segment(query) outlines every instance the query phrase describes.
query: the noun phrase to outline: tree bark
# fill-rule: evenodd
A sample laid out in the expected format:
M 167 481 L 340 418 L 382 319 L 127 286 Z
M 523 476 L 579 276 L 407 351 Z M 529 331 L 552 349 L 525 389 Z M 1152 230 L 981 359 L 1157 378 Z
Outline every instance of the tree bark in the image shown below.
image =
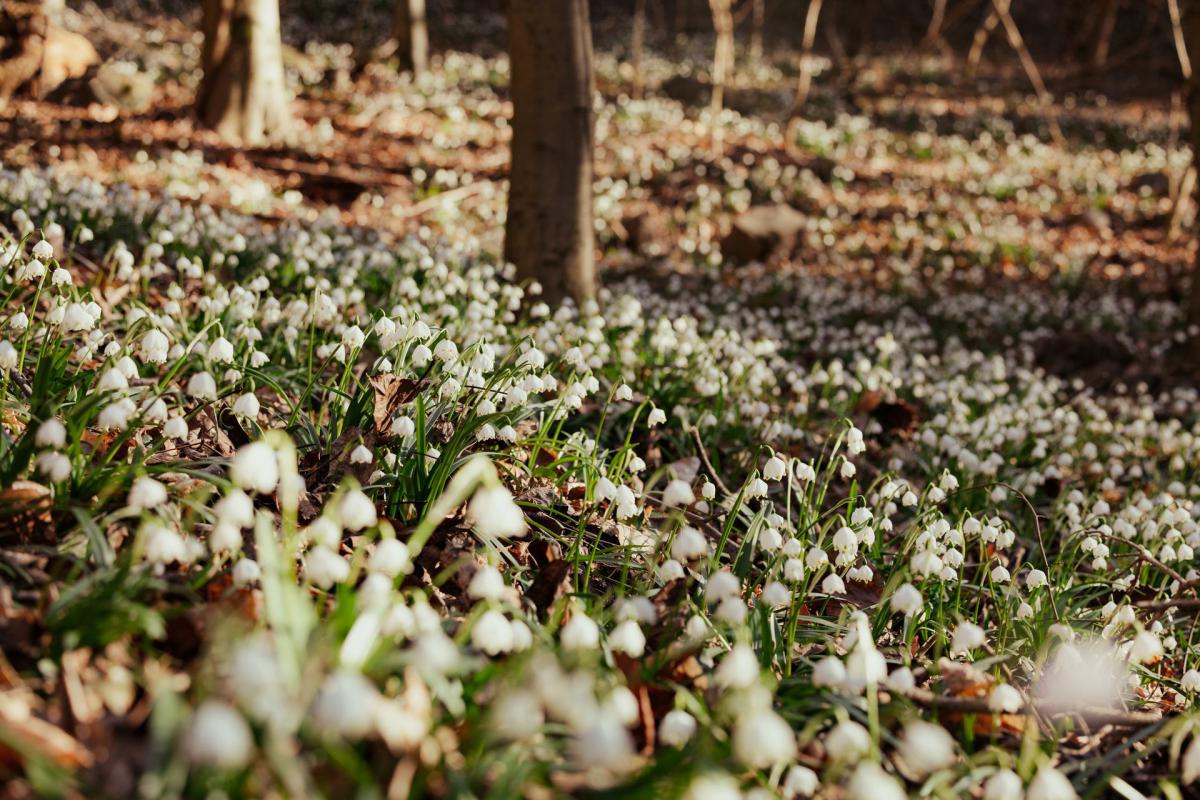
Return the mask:
M 594 83 L 591 33 L 586 0 L 509 0 L 507 17 L 510 59 L 510 88 L 513 106 L 511 171 L 505 234 L 505 259 L 515 264 L 519 278 L 538 280 L 546 300 L 554 303 L 570 295 L 578 302 L 595 296 L 593 205 Z
M 734 26 L 731 5 L 731 0 L 709 0 L 715 34 L 715 45 L 712 74 L 710 108 L 714 126 L 717 116 L 723 107 L 723 100 L 726 81 L 734 66 Z
M 751 8 L 752 24 L 750 46 L 750 59 L 756 62 L 762 59 L 764 51 L 765 5 L 765 0 L 750 0 Z
M 635 99 L 641 99 L 643 95 L 644 81 L 642 73 L 646 20 L 646 0 L 635 0 L 634 13 L 632 27 L 632 34 L 630 63 L 632 70 L 632 94 Z
M 396 43 L 396 54 L 399 60 L 401 70 L 411 71 L 414 77 L 423 73 L 427 70 L 429 45 L 425 9 L 425 0 L 395 0 L 393 23 L 393 38 Z
M 281 138 L 290 130 L 292 120 L 283 67 L 278 0 L 205 0 L 203 14 L 204 47 L 202 53 L 204 76 L 197 96 L 196 107 L 200 121 L 228 140 L 247 145 L 255 145 Z
M 1187 107 L 1190 126 L 1189 139 L 1193 155 L 1193 168 L 1200 164 L 1200 72 L 1190 69 L 1187 75 L 1188 91 Z M 1200 52 L 1200 3 L 1193 2 L 1185 5 L 1179 27 L 1184 47 L 1180 60 L 1191 65 L 1189 55 L 1193 57 Z M 1192 324 L 1200 324 L 1200 250 L 1198 250 L 1196 263 L 1193 268 L 1191 279 L 1187 310 L 1188 321 Z

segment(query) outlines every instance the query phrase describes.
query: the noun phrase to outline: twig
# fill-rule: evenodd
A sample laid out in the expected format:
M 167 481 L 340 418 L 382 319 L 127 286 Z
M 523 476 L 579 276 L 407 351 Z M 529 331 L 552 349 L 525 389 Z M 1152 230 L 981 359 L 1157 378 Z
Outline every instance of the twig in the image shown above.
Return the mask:
M 1095 530 L 1090 530 L 1086 533 L 1099 536 L 1108 540 L 1126 544 L 1134 548 L 1141 559 L 1163 571 L 1182 585 L 1188 584 L 1188 580 L 1177 571 L 1157 558 L 1146 548 L 1138 543 L 1114 534 L 1110 534 Z
M 1041 77 L 1035 61 L 1026 45 L 1010 10 L 1010 0 L 992 0 L 993 7 L 1005 29 L 1010 46 L 1017 52 L 1023 68 L 1038 97 L 1039 102 L 1047 118 L 1052 138 L 1060 148 L 1066 148 L 1066 140 L 1057 119 L 1057 115 L 1052 104 L 1052 97 Z
M 408 219 L 420 216 L 438 208 L 447 200 L 459 200 L 482 191 L 485 186 L 489 186 L 493 182 L 486 180 L 479 180 L 469 184 L 439 193 L 423 200 L 404 210 L 397 215 L 401 218 Z
M 1174 608 L 1181 610 L 1196 610 L 1200 609 L 1200 598 L 1184 598 L 1175 597 L 1165 600 L 1149 600 L 1135 602 L 1134 606 L 1140 609 L 1155 611 L 1165 611 L 1169 609 Z
M 700 436 L 699 430 L 694 425 L 689 425 L 686 430 L 691 436 L 699 458 L 706 471 L 709 475 L 720 492 L 725 496 L 732 494 L 712 465 L 706 449 Z
M 1065 708 L 1059 705 L 1042 701 L 1030 700 L 1016 713 L 1029 715 L 1036 714 L 1052 717 L 1068 717 L 1097 725 L 1110 725 L 1118 727 L 1138 727 L 1156 724 L 1164 720 L 1162 714 L 1155 712 L 1144 712 L 1092 707 L 1076 708 Z M 930 690 L 914 688 L 900 694 L 917 704 L 928 708 L 964 714 L 996 714 L 989 706 L 987 698 L 954 697 L 936 694 Z

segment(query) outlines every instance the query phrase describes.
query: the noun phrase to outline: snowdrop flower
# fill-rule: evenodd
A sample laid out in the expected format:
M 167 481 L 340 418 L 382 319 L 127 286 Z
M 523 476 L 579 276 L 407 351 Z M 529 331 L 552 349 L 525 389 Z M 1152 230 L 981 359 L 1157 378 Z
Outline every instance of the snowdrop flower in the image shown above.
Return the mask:
M 129 492 L 127 500 L 129 507 L 135 510 L 141 510 L 152 509 L 165 503 L 168 497 L 166 487 L 158 481 L 149 477 L 141 477 L 134 481 Z
M 939 725 L 917 720 L 907 724 L 899 748 L 900 755 L 908 766 L 918 775 L 922 777 L 953 764 L 956 757 L 953 738 Z
M 200 372 L 191 376 L 187 384 L 186 390 L 188 395 L 193 398 L 201 400 L 215 400 L 217 396 L 217 389 L 215 381 L 211 375 L 207 372 Z
M 560 632 L 560 640 L 564 650 L 575 651 L 593 650 L 599 647 L 600 641 L 600 630 L 598 625 L 589 617 L 581 611 L 576 611 L 562 628 Z
M 235 453 L 231 462 L 230 476 L 235 485 L 242 489 L 268 495 L 274 490 L 279 482 L 279 469 L 275 453 L 268 443 L 257 441 L 244 446 Z
M 224 770 L 240 769 L 248 764 L 254 751 L 253 734 L 243 716 L 225 703 L 212 699 L 203 702 L 197 709 L 189 722 L 183 745 L 184 754 L 192 764 Z
M 477 489 L 469 504 L 468 515 L 477 533 L 485 539 L 498 539 L 520 537 L 526 533 L 527 527 L 524 513 L 516 503 L 508 489 L 503 486 L 485 486 Z
M 1020 777 L 1010 769 L 1001 769 L 994 773 L 987 781 L 984 786 L 984 800 L 1021 800 L 1023 792 L 1023 784 Z
M 340 520 L 345 529 L 351 532 L 356 532 L 375 525 L 377 521 L 377 514 L 374 503 L 360 489 L 350 489 L 342 497 L 338 507 Z
M 50 418 L 39 425 L 35 435 L 35 446 L 62 449 L 66 443 L 66 429 L 63 423 L 55 418 Z
M 1041 767 L 1029 785 L 1026 794 L 1026 800 L 1075 800 L 1078 796 L 1069 780 L 1060 772 L 1052 766 L 1047 765 Z
M 909 583 L 905 583 L 896 589 L 890 599 L 890 605 L 894 612 L 902 613 L 906 616 L 911 616 L 923 607 L 924 600 L 919 590 Z
M 682 747 L 693 737 L 697 728 L 697 723 L 694 717 L 686 711 L 676 709 L 667 713 L 660 721 L 658 731 L 659 741 L 664 745 L 672 747 Z
M 962 621 L 955 628 L 952 635 L 951 652 L 957 655 L 964 655 L 975 649 L 984 645 L 986 641 L 986 635 L 982 628 L 970 622 Z
M 998 683 L 992 689 L 988 697 L 988 708 L 995 713 L 1018 713 L 1024 705 L 1022 696 L 1018 690 L 1006 683 Z

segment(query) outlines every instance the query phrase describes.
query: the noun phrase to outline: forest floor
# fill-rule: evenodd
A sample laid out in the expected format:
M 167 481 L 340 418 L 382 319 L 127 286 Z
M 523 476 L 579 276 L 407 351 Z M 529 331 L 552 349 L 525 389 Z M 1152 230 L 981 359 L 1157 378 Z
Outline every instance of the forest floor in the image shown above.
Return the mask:
M 102 74 L 106 103 L 68 86 L 44 101 L 14 99 L 0 123 L 0 262 L 5 263 L 0 402 L 0 764 L 8 796 L 346 795 L 381 796 L 901 796 L 1179 796 L 1200 771 L 1193 701 L 1200 688 L 1195 549 L 1200 546 L 1200 437 L 1195 340 L 1179 304 L 1194 255 L 1195 203 L 1174 198 L 1191 157 L 1172 104 L 1063 95 L 1053 107 L 1068 144 L 1052 144 L 1046 115 L 1007 66 L 965 88 L 945 56 L 877 56 L 837 82 L 821 78 L 791 141 L 784 134 L 795 64 L 783 53 L 740 66 L 719 119 L 706 111 L 708 41 L 681 42 L 671 58 L 647 54 L 644 99 L 633 100 L 630 68 L 609 48 L 598 50 L 596 217 L 604 284 L 599 307 L 547 309 L 500 264 L 510 113 L 505 59 L 448 50 L 416 81 L 379 62 L 356 68 L 353 47 L 317 42 L 287 55 L 298 128 L 283 146 L 230 148 L 190 120 L 199 43 L 189 18 L 125 19 L 95 10 L 75 21 L 118 62 Z M 721 244 L 740 213 L 776 202 L 803 214 L 799 233 L 762 263 L 735 265 Z

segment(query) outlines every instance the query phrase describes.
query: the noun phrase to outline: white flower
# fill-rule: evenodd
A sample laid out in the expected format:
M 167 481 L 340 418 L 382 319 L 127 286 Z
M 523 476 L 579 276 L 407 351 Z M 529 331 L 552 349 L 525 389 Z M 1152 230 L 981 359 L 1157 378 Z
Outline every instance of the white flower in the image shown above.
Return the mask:
M 194 764 L 225 770 L 239 769 L 249 763 L 254 750 L 253 735 L 248 724 L 239 712 L 222 702 L 210 699 L 203 702 L 192 716 L 185 736 L 183 750 L 188 760 Z
M 616 389 L 614 393 L 614 399 L 618 401 L 628 401 L 633 399 L 633 391 L 631 387 L 626 384 L 621 384 Z
M 375 712 L 379 699 L 378 693 L 372 684 L 361 674 L 347 669 L 341 669 L 325 679 L 310 710 L 315 730 L 326 736 L 354 740 L 367 736 L 375 727 Z
M 784 781 L 784 797 L 809 797 L 815 794 L 820 786 L 819 776 L 811 769 L 802 765 L 794 765 L 788 772 Z
M 1132 641 L 1129 648 L 1129 655 L 1132 660 L 1139 663 L 1147 663 L 1152 662 L 1162 657 L 1164 650 L 1162 643 L 1156 635 L 1146 630 L 1138 632 Z
M 29 317 L 25 312 L 20 311 L 9 318 L 8 323 L 9 327 L 14 331 L 18 333 L 25 331 L 29 325 Z
M 1021 800 L 1023 792 L 1023 784 L 1021 778 L 1014 771 L 1007 769 L 1001 769 L 992 775 L 984 785 L 984 800 Z
M 186 563 L 190 560 L 188 548 L 182 537 L 174 530 L 158 523 L 151 523 L 146 528 L 145 558 L 152 563 L 159 564 L 167 564 L 175 562 Z
M 54 257 L 54 249 L 52 244 L 44 238 L 33 245 L 30 252 L 33 257 L 42 260 L 48 260 Z
M 761 601 L 771 608 L 779 608 L 790 604 L 792 600 L 792 591 L 785 585 L 777 581 L 771 581 L 764 586 L 761 595 Z
M 1047 765 L 1040 768 L 1037 774 L 1030 783 L 1026 793 L 1026 800 L 1075 800 L 1078 796 L 1071 783 L 1061 772 Z
M 671 557 L 680 562 L 687 562 L 693 559 L 699 558 L 706 554 L 708 547 L 707 538 L 698 530 L 689 526 L 683 526 L 676 534 L 671 545 Z M 708 590 L 711 591 L 711 584 Z
M 952 654 L 966 654 L 970 651 L 985 644 L 986 640 L 986 634 L 982 628 L 970 622 L 962 621 L 955 628 L 952 635 L 951 650 Z
M 123 430 L 127 428 L 131 416 L 136 409 L 131 402 L 125 400 L 112 403 L 103 408 L 97 420 L 97 426 L 104 430 Z
M 956 757 L 953 738 L 939 725 L 918 720 L 907 724 L 899 748 L 899 752 L 908 766 L 918 775 L 922 777 L 953 764 Z
M 614 651 L 622 653 L 633 658 L 639 658 L 643 655 L 646 643 L 646 638 L 637 622 L 631 619 L 618 624 L 609 635 L 609 644 Z
M 187 384 L 186 390 L 188 395 L 196 399 L 205 400 L 215 400 L 217 395 L 217 388 L 214 378 L 207 372 L 202 371 L 191 376 Z
M 264 494 L 273 492 L 279 481 L 279 468 L 274 450 L 265 442 L 259 441 L 245 445 L 235 453 L 231 462 L 230 473 L 231 480 L 242 489 Z
M 818 661 L 814 666 L 812 674 L 812 682 L 814 686 L 831 688 L 839 691 L 847 684 L 848 674 L 844 664 L 836 655 L 828 655 Z
M 158 481 L 149 477 L 140 477 L 134 481 L 129 492 L 127 500 L 129 507 L 138 510 L 152 509 L 165 503 L 168 497 L 166 487 Z
M 1026 576 L 1025 586 L 1029 589 L 1033 589 L 1048 585 L 1048 579 L 1046 573 L 1039 569 L 1034 568 L 1029 570 Z
M 165 363 L 168 357 L 170 345 L 167 335 L 156 329 L 152 329 L 143 336 L 139 348 L 139 355 L 144 363 Z
M 546 721 L 539 698 L 534 692 L 524 689 L 515 689 L 502 693 L 491 705 L 490 721 L 492 729 L 502 737 L 513 740 L 523 739 L 537 733 Z
M 988 708 L 995 713 L 1016 713 L 1020 711 L 1023 705 L 1023 698 L 1017 689 L 1006 683 L 998 683 L 992 689 L 988 697 Z
M 70 459 L 62 453 L 54 451 L 46 451 L 38 455 L 35 461 L 38 472 L 48 477 L 51 482 L 57 483 L 65 480 L 71 475 L 72 465 Z
M 102 375 L 100 380 L 97 385 L 97 391 L 103 392 L 110 391 L 122 391 L 128 389 L 129 385 L 126 376 L 119 370 L 115 368 L 111 368 Z
M 309 580 L 315 585 L 323 589 L 327 589 L 338 583 L 346 581 L 350 574 L 350 566 L 348 562 L 332 549 L 324 546 L 318 546 L 311 549 L 307 554 L 304 561 L 305 573 Z
M 1181 780 L 1184 785 L 1189 785 L 1197 780 L 1200 776 L 1200 736 L 1193 736 L 1191 743 L 1183 755 L 1181 763 Z
M 576 611 L 562 628 L 560 632 L 560 639 L 562 646 L 565 650 L 595 650 L 600 644 L 600 630 L 598 625 L 589 617 L 581 611 Z
M 1193 693 L 1200 692 L 1200 671 L 1193 669 L 1189 669 L 1183 675 L 1180 680 L 1182 690 L 1186 692 Z
M 856 468 L 854 464 L 847 459 L 843 458 L 840 470 L 841 477 L 848 480 L 854 477 L 856 473 Z
M 498 485 L 479 487 L 469 503 L 468 515 L 477 533 L 485 539 L 498 539 L 524 536 L 527 529 L 524 513 L 515 502 L 512 495 L 506 487 Z
M 658 731 L 659 741 L 666 746 L 677 747 L 682 747 L 690 740 L 697 730 L 697 723 L 694 717 L 684 710 L 674 709 L 666 714 L 659 724 Z
M 733 738 L 734 755 L 744 764 L 754 769 L 764 769 L 793 760 L 796 754 L 795 734 L 785 720 L 769 708 L 759 708 L 740 715 L 734 727 Z
M 513 646 L 513 636 L 510 621 L 499 611 L 491 609 L 480 616 L 476 621 L 472 629 L 471 636 L 472 646 L 489 656 L 493 656 L 508 652 Z
M 377 513 L 374 504 L 367 495 L 358 489 L 351 489 L 344 493 L 338 506 L 338 511 L 341 523 L 345 529 L 351 532 L 356 532 L 375 525 L 377 521 Z
M 905 583 L 896 589 L 890 599 L 890 605 L 893 611 L 909 616 L 915 613 L 922 608 L 924 600 L 919 590 L 909 583 Z
M 776 481 L 781 480 L 785 477 L 787 470 L 785 462 L 777 456 L 772 455 L 765 463 L 762 472 L 762 477 L 768 481 Z
M 826 576 L 822 582 L 821 587 L 822 592 L 832 595 L 839 594 L 844 594 L 846 590 L 844 582 L 841 577 L 832 572 Z
M 692 504 L 696 499 L 693 491 L 689 484 L 682 480 L 672 480 L 667 485 L 663 492 L 663 504 L 668 507 L 685 506 Z
M 410 436 L 415 433 L 415 423 L 411 418 L 402 415 L 395 418 L 391 425 L 391 435 L 402 438 Z
M 254 393 L 247 392 L 243 394 L 236 399 L 233 405 L 233 413 L 238 417 L 252 420 L 257 419 L 260 411 L 260 402 Z
M 360 444 L 351 453 L 349 459 L 350 463 L 355 464 L 369 464 L 373 462 L 374 456 L 371 450 L 364 445 Z
M 737 644 L 722 659 L 715 670 L 715 680 L 717 685 L 724 689 L 743 689 L 754 685 L 758 681 L 760 669 L 757 658 L 752 648 L 745 644 Z
M 348 350 L 353 350 L 361 347 L 365 342 L 365 333 L 356 325 L 346 327 L 342 334 L 342 344 Z
M 907 794 L 902 785 L 897 779 L 886 772 L 876 763 L 868 761 L 858 765 L 847 786 L 848 796 L 853 800 L 906 800 Z
M 234 347 L 223 335 L 211 343 L 207 349 L 207 356 L 208 360 L 214 363 L 228 363 L 233 361 L 234 357 Z
M 477 600 L 498 600 L 503 596 L 506 590 L 506 585 L 502 576 L 498 569 L 490 565 L 483 565 L 476 569 L 467 588 L 468 596 Z
M 826 737 L 825 742 L 826 751 L 833 760 L 843 762 L 855 762 L 870 751 L 871 741 L 868 731 L 861 725 L 851 720 L 845 720 L 834 727 Z
M 394 578 L 408 571 L 411 566 L 410 553 L 406 544 L 394 538 L 388 538 L 380 541 L 375 547 L 367 563 L 368 570 Z
M 647 420 L 648 427 L 652 428 L 658 425 L 665 423 L 667 418 L 664 411 L 656 407 L 651 409 L 648 415 Z
M 50 418 L 39 425 L 35 435 L 35 444 L 39 447 L 47 447 L 59 449 L 66 445 L 66 429 L 63 423 L 55 418 Z
M 258 582 L 261 577 L 261 570 L 257 562 L 248 558 L 241 558 L 234 566 L 232 570 L 232 577 L 236 586 L 247 586 Z
M 727 570 L 720 570 L 709 576 L 705 592 L 705 599 L 710 604 L 719 602 L 728 597 L 740 594 L 741 589 L 740 580 L 732 573 Z
M 163 427 L 163 435 L 168 438 L 173 439 L 186 439 L 188 435 L 188 429 L 186 421 L 181 417 L 175 416 L 167 420 Z
M 683 794 L 681 800 L 743 800 L 743 796 L 736 778 L 723 772 L 703 772 L 690 780 L 686 790 Z

